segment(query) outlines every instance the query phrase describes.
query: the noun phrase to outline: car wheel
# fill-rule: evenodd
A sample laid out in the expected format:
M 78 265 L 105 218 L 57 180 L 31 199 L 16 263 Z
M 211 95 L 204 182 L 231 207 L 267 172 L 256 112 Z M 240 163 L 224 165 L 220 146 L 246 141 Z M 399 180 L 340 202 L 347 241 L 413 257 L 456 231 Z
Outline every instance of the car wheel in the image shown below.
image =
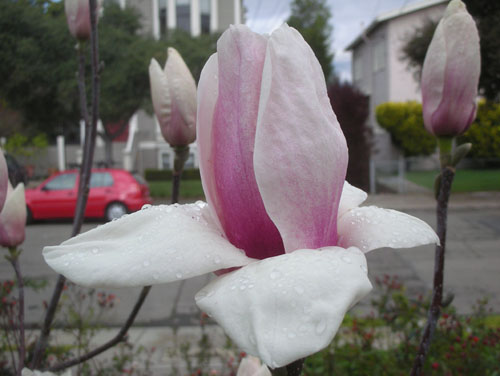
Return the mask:
M 120 218 L 121 217 L 127 213 L 127 209 L 125 205 L 121 203 L 117 202 L 116 202 L 109 204 L 107 208 L 106 207 L 105 217 L 107 221 L 109 221 Z

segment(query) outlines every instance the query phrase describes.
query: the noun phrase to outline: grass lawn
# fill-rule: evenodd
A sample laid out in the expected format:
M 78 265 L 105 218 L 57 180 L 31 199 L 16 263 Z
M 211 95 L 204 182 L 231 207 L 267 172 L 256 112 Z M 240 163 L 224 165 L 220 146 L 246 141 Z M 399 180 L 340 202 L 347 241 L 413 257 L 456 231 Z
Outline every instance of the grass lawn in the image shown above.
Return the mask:
M 202 185 L 200 180 L 182 180 L 180 183 L 180 198 L 203 198 L 204 196 Z M 148 183 L 150 191 L 150 195 L 154 198 L 162 198 L 171 197 L 172 189 L 172 181 L 149 181 Z
M 484 170 L 457 170 L 457 172 L 452 187 L 452 192 L 465 192 L 488 191 L 500 191 L 500 169 L 486 169 Z M 435 171 L 419 171 L 417 172 L 407 172 L 406 177 L 408 180 L 419 185 L 423 186 L 432 190 L 437 172 Z

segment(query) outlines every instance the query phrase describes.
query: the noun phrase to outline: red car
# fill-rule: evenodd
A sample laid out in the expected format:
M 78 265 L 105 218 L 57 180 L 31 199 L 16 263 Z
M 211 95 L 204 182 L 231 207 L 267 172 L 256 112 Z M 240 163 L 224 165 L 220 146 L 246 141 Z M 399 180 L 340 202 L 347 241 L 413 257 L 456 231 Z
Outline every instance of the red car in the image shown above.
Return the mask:
M 85 213 L 85 217 L 100 218 L 104 217 L 107 221 L 118 218 L 127 213 L 139 210 L 144 204 L 151 204 L 151 199 L 149 195 L 149 189 L 144 180 L 139 176 L 133 175 L 126 170 L 114 169 L 93 169 L 90 181 L 90 190 Z M 73 218 L 76 206 L 79 177 L 79 170 L 68 170 L 53 175 L 40 184 L 36 189 L 26 189 L 26 201 L 28 213 L 28 221 L 32 220 L 62 218 Z

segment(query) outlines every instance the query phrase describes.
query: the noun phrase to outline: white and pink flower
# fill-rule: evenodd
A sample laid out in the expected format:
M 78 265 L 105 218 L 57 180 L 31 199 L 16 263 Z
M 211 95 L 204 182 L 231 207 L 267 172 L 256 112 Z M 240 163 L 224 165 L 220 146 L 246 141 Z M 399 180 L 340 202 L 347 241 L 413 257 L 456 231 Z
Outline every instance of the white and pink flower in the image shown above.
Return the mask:
M 74 282 L 89 286 L 141 286 L 171 282 L 211 272 L 221 275 L 196 294 L 196 301 L 199 307 L 213 317 L 242 350 L 258 357 L 271 368 L 283 366 L 320 350 L 330 343 L 348 310 L 371 290 L 364 253 L 380 247 L 403 248 L 438 242 L 437 236 L 429 226 L 420 220 L 400 212 L 372 207 L 357 207 L 367 198 L 365 193 L 345 182 L 348 155 L 346 142 L 328 99 L 323 73 L 311 49 L 296 30 L 285 25 L 268 36 L 257 35 L 244 26 L 233 26 L 222 35 L 217 46 L 217 53 L 211 56 L 201 74 L 198 91 L 197 129 L 201 176 L 208 203 L 150 207 L 70 239 L 58 246 L 44 248 L 44 255 L 48 265 Z
M 184 146 L 194 142 L 196 135 L 196 84 L 187 66 L 178 51 L 173 48 L 168 48 L 168 57 L 163 71 L 157 61 L 153 58 L 150 63 L 149 70 L 151 93 L 154 110 L 160 126 L 161 132 L 165 140 L 172 146 Z

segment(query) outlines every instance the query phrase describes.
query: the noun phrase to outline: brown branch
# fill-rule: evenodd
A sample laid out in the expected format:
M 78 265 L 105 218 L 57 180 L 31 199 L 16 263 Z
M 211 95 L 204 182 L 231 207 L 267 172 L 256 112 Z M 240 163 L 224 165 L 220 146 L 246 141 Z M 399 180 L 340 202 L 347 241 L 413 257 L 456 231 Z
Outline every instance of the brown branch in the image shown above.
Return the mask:
M 91 169 L 93 161 L 99 111 L 99 86 L 100 82 L 99 71 L 98 41 L 97 26 L 97 5 L 96 0 L 89 0 L 90 5 L 91 37 L 91 55 L 92 77 L 92 114 L 91 125 L 88 124 L 88 117 L 86 109 L 86 99 L 81 97 L 86 95 L 85 90 L 84 61 L 80 53 L 79 60 L 79 81 L 80 103 L 83 117 L 86 122 L 86 126 L 82 166 L 80 170 L 80 179 L 78 191 L 78 195 L 72 232 L 72 236 L 76 235 L 80 232 L 83 221 L 85 209 L 87 202 L 89 190 L 89 184 L 91 173 Z M 39 338 L 36 344 L 31 365 L 31 369 L 37 369 L 40 364 L 50 332 L 52 323 L 55 316 L 56 309 L 61 296 L 65 281 L 65 276 L 59 275 L 50 303 L 47 310 Z
M 24 367 L 26 349 L 25 342 L 24 314 L 24 284 L 23 279 L 20 268 L 19 259 L 19 254 L 17 250 L 13 250 L 15 251 L 10 253 L 14 256 L 10 260 L 15 272 L 17 280 L 18 294 L 18 310 L 19 332 L 19 347 L 18 352 L 19 360 L 18 358 L 19 367 L 17 370 L 17 374 L 21 376 L 21 372 Z
M 93 350 L 88 353 L 78 357 L 53 366 L 48 369 L 48 371 L 55 372 L 74 366 L 90 359 L 98 355 L 119 343 L 123 341 L 126 337 L 128 330 L 132 325 L 148 294 L 152 286 L 145 286 L 142 290 L 140 295 L 125 324 L 120 330 L 117 335 L 107 342 Z
M 455 172 L 453 168 L 449 167 L 444 167 L 441 172 L 442 176 L 437 205 L 437 233 L 440 241 L 440 245 L 436 246 L 435 257 L 435 265 L 432 301 L 429 309 L 428 320 L 424 330 L 420 346 L 411 371 L 411 376 L 418 376 L 422 374 L 424 363 L 429 350 L 433 335 L 441 312 L 441 308 L 443 292 L 444 268 L 444 261 L 446 240 L 447 218 L 447 211 L 451 188 Z

